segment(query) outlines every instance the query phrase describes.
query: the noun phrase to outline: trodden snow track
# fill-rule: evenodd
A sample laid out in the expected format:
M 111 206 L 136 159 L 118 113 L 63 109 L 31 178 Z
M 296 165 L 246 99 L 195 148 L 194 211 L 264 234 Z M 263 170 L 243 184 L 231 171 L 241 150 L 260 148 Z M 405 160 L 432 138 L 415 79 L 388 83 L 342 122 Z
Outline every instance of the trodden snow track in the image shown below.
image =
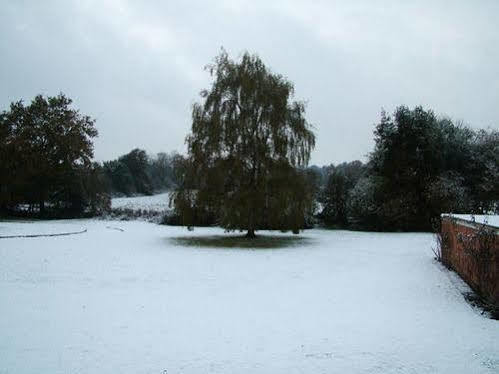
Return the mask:
M 14 235 L 6 235 L 4 236 L 0 235 L 0 239 L 4 239 L 23 238 L 32 238 L 49 237 L 66 236 L 73 235 L 82 234 L 87 232 L 87 229 L 83 229 L 79 231 L 65 232 L 64 232 L 48 234 L 34 234 Z

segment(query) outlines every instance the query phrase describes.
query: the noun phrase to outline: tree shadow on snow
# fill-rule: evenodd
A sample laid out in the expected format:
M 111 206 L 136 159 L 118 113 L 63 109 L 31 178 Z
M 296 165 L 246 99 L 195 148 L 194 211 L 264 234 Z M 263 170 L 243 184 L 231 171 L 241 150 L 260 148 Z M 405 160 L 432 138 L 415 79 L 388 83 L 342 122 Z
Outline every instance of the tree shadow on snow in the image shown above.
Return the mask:
M 290 247 L 298 247 L 307 246 L 313 242 L 313 239 L 297 236 L 260 235 L 253 239 L 249 239 L 244 236 L 226 235 L 215 235 L 211 236 L 186 236 L 170 238 L 170 241 L 176 245 L 190 247 L 226 248 L 257 249 L 274 249 Z

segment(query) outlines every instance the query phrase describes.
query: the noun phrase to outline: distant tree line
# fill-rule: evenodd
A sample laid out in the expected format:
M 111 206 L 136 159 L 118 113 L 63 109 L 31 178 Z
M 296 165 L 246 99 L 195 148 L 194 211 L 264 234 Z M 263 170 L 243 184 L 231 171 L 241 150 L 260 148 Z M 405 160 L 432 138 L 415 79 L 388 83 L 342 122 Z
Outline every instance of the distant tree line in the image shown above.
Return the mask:
M 174 164 L 181 156 L 174 152 L 170 153 L 160 153 L 151 157 L 143 150 L 137 148 L 115 160 L 108 161 L 103 163 L 103 169 L 106 181 L 107 189 L 111 195 L 116 196 L 150 195 L 171 189 L 176 185 L 177 181 L 174 169 Z
M 341 228 L 402 231 L 415 230 L 431 230 L 442 212 L 465 213 L 499 213 L 499 132 L 495 130 L 475 130 L 446 118 L 436 116 L 433 111 L 417 107 L 412 109 L 400 105 L 391 116 L 383 111 L 374 131 L 375 145 L 366 162 L 356 161 L 321 167 L 299 167 L 295 186 L 300 195 L 314 204 L 300 220 L 300 225 L 310 227 L 315 224 Z M 94 120 L 71 107 L 72 100 L 61 94 L 54 97 L 36 96 L 29 105 L 21 101 L 12 103 L 9 109 L 0 114 L 0 215 L 33 215 L 45 217 L 70 217 L 101 214 L 110 209 L 110 196 L 126 196 L 150 194 L 173 189 L 187 181 L 192 184 L 188 189 L 195 191 L 210 188 L 214 184 L 205 184 L 199 189 L 201 172 L 187 176 L 189 159 L 176 153 L 159 153 L 152 157 L 139 148 L 113 160 L 99 163 L 93 161 L 93 140 L 97 135 Z M 193 224 L 218 224 L 211 199 L 219 197 L 208 190 L 205 203 L 189 210 Z M 272 222 L 279 222 L 280 209 L 260 214 L 273 214 Z M 171 216 L 166 221 L 173 224 L 183 224 L 180 216 Z M 239 214 L 238 211 L 225 206 L 226 215 Z M 221 163 L 218 172 L 224 174 L 224 168 Z M 276 198 L 288 198 L 276 193 Z M 275 188 L 271 183 L 266 188 Z
M 148 156 L 144 150 L 135 149 L 115 160 L 102 163 L 93 162 L 93 140 L 98 134 L 94 120 L 71 107 L 72 101 L 63 94 L 53 97 L 36 96 L 29 104 L 19 101 L 11 103 L 9 109 L 0 113 L 0 215 L 52 217 L 76 217 L 102 214 L 110 209 L 110 196 L 121 195 L 151 194 L 169 189 L 176 183 L 172 164 L 179 155 L 160 153 L 153 157 Z

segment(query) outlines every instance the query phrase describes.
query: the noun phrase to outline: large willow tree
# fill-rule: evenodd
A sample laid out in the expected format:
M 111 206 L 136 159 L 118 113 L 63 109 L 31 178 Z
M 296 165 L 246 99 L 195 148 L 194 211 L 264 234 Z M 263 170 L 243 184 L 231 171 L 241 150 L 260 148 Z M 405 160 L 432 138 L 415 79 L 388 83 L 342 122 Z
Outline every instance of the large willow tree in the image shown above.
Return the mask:
M 246 229 L 248 237 L 255 237 L 255 230 L 266 229 L 291 230 L 296 233 L 303 227 L 306 214 L 311 206 L 311 198 L 304 171 L 315 143 L 315 138 L 310 126 L 304 117 L 305 111 L 304 103 L 292 100 L 294 92 L 293 84 L 282 76 L 271 72 L 256 55 L 244 54 L 239 62 L 232 61 L 223 49 L 208 70 L 213 78 L 211 89 L 201 92 L 202 102 L 194 105 L 192 112 L 192 131 L 187 137 L 188 155 L 181 169 L 180 185 L 173 197 L 175 209 L 183 224 L 189 226 L 207 216 L 215 217 L 217 223 L 229 231 Z

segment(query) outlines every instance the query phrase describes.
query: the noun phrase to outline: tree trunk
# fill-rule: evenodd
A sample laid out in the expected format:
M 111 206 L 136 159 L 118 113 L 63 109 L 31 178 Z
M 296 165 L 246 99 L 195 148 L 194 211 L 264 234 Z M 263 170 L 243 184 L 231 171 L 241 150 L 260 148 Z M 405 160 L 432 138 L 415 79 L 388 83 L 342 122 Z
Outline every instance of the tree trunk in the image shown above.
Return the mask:
M 45 192 L 43 189 L 43 187 L 39 187 L 38 195 L 39 211 L 39 215 L 40 217 L 44 217 L 45 215 Z
M 247 233 L 245 237 L 251 239 L 256 238 L 255 230 L 253 229 L 248 229 Z
M 251 210 L 249 214 L 248 221 L 248 227 L 246 237 L 252 239 L 256 237 L 254 228 L 255 226 L 254 221 L 254 217 L 255 215 L 253 210 Z

